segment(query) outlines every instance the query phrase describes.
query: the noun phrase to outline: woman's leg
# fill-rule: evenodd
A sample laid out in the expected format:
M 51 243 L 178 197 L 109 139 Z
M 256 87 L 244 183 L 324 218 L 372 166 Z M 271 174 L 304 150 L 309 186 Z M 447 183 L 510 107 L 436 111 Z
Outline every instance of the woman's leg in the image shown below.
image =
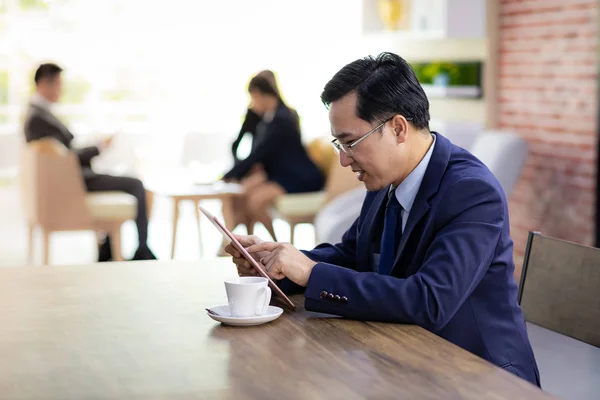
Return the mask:
M 269 208 L 274 202 L 278 198 L 286 193 L 284 189 L 278 184 L 274 182 L 265 182 L 255 187 L 247 196 L 246 206 L 249 217 L 250 218 L 255 221 L 260 222 L 264 225 L 272 236 L 273 240 L 277 241 L 273 225 L 273 222 L 269 212 Z
M 249 236 L 254 233 L 254 226 L 256 222 L 261 222 L 253 218 L 253 217 L 247 206 L 249 194 L 253 192 L 258 187 L 267 182 L 267 178 L 266 174 L 262 168 L 256 168 L 239 183 L 242 185 L 244 194 L 238 197 L 235 206 L 236 217 L 240 223 L 245 225 Z
M 253 235 L 253 228 L 254 222 L 250 219 L 246 210 L 246 204 L 247 200 L 245 194 L 240 194 L 232 199 L 232 212 L 233 220 L 232 222 L 226 221 L 227 225 L 233 227 L 231 230 L 235 229 L 240 223 L 246 226 L 249 235 Z

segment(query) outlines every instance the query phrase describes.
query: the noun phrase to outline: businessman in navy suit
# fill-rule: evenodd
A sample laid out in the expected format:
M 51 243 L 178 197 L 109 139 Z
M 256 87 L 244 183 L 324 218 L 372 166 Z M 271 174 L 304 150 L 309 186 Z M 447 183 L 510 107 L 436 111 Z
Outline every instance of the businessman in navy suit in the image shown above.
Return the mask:
M 369 57 L 352 62 L 340 70 L 325 87 L 321 99 L 328 106 L 334 146 L 339 150 L 341 164 L 352 169 L 369 190 L 359 217 L 338 244 L 325 244 L 304 253 L 287 244 L 263 242 L 254 236 L 239 236 L 243 243 L 255 258 L 263 263 L 270 276 L 287 292 L 304 291 L 306 309 L 361 320 L 416 324 L 522 378 L 539 386 L 539 375 L 521 310 L 517 302 L 517 286 L 514 278 L 513 243 L 510 237 L 507 202 L 501 186 L 489 170 L 479 160 L 438 133 L 429 131 L 429 103 L 410 66 L 399 55 L 383 53 L 375 58 Z M 229 247 L 240 274 L 256 274 L 235 250 Z

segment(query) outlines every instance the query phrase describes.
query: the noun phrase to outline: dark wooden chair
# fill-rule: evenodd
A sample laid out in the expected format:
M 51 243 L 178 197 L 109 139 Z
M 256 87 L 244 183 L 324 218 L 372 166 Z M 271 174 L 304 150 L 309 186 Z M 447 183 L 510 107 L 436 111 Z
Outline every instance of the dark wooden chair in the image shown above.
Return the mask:
M 600 348 L 600 249 L 582 245 L 542 235 L 538 232 L 530 232 L 526 249 L 518 296 L 526 321 L 595 346 Z

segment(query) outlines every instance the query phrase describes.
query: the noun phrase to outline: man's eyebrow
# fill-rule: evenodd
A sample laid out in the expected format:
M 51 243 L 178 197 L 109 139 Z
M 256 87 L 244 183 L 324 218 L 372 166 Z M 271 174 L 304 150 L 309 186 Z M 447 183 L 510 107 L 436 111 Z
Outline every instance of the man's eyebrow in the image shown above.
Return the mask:
M 338 134 L 333 134 L 333 136 L 339 140 L 343 140 L 353 136 L 353 134 L 348 132 L 342 132 Z

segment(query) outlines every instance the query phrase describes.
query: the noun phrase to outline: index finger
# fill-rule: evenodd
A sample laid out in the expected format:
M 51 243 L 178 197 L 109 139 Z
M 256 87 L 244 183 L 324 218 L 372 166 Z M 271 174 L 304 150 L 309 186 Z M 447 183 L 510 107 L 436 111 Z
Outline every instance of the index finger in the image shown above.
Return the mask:
M 233 244 L 230 243 L 225 246 L 224 251 L 228 253 L 230 255 L 236 258 L 240 258 L 241 256 L 240 252 L 237 249 Z
M 256 244 L 258 239 L 254 236 L 250 235 L 245 235 L 233 234 L 234 238 L 244 247 Z
M 280 243 L 274 242 L 263 242 L 261 243 L 255 244 L 248 247 L 246 249 L 249 253 L 253 253 L 263 251 L 272 251 L 276 249 L 276 248 L 280 246 Z

